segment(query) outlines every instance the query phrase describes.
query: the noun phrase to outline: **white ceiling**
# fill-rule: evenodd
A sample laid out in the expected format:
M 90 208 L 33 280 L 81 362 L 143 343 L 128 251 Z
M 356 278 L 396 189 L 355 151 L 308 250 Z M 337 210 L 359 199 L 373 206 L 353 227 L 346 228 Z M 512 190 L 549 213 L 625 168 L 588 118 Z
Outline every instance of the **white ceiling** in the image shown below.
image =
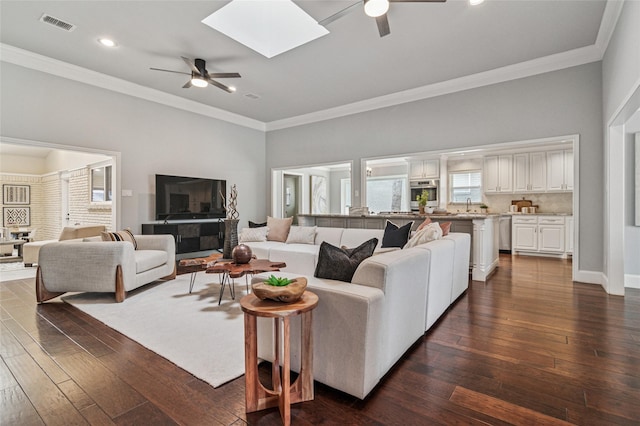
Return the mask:
M 505 70 L 533 68 L 532 64 L 541 63 L 559 68 L 600 59 L 614 22 L 605 0 L 486 0 L 483 5 L 471 7 L 466 0 L 449 0 L 445 3 L 392 3 L 388 16 L 392 34 L 380 39 L 374 21 L 359 8 L 328 25 L 329 35 L 269 59 L 202 24 L 201 20 L 229 2 L 225 1 L 23 1 L 1 0 L 0 5 L 0 40 L 4 48 L 2 60 L 21 64 L 8 54 L 7 49 L 25 50 L 166 93 L 193 101 L 193 105 L 205 105 L 262 123 L 285 123 L 295 117 L 307 115 L 322 117 L 323 113 L 403 92 L 442 86 L 465 78 Z M 180 56 L 206 59 L 208 72 L 239 72 L 243 78 L 219 80 L 225 84 L 237 86 L 237 93 L 229 94 L 213 87 L 183 89 L 187 75 L 151 71 L 150 67 L 188 71 Z M 355 1 L 307 0 L 295 2 L 319 22 Z M 38 21 L 44 12 L 78 26 L 73 32 L 67 32 Z M 112 37 L 119 45 L 114 49 L 103 48 L 95 41 L 102 36 Z M 257 95 L 260 99 L 250 99 L 247 94 Z M 510 79 L 503 71 L 500 78 Z

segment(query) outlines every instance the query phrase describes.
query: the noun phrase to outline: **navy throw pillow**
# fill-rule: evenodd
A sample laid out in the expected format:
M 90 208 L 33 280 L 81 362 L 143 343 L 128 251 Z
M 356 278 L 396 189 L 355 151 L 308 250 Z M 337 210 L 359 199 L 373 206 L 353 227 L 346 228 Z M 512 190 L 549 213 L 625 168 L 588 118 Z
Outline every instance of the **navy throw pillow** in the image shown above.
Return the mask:
M 382 242 L 381 248 L 393 247 L 397 247 L 402 248 L 407 242 L 409 238 L 410 232 L 414 222 L 412 221 L 400 227 L 399 227 L 392 222 L 387 219 Z
M 340 248 L 332 245 L 326 242 L 322 242 L 319 251 L 318 262 L 314 274 L 315 277 L 350 282 L 359 264 L 368 257 L 372 256 L 378 242 L 378 238 L 372 238 L 355 248 L 349 249 Z

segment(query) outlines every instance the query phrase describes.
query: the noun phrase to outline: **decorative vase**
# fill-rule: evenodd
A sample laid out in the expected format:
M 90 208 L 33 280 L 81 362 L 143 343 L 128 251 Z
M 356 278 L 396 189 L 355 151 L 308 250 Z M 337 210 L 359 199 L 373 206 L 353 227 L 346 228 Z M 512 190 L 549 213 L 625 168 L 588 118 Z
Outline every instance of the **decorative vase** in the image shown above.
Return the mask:
M 425 213 L 425 206 L 419 206 L 419 214 L 424 215 Z
M 237 227 L 239 220 L 237 219 L 225 219 L 225 231 L 223 251 L 223 258 L 228 259 L 232 259 L 232 249 L 238 245 L 238 236 Z
M 249 263 L 252 257 L 252 251 L 250 247 L 244 244 L 239 244 L 233 248 L 231 256 L 235 264 L 244 264 Z
M 292 282 L 285 286 L 274 286 L 261 282 L 252 284 L 252 290 L 256 297 L 262 300 L 268 299 L 285 303 L 292 303 L 300 299 L 306 288 L 307 284 L 307 279 L 303 277 L 296 277 Z

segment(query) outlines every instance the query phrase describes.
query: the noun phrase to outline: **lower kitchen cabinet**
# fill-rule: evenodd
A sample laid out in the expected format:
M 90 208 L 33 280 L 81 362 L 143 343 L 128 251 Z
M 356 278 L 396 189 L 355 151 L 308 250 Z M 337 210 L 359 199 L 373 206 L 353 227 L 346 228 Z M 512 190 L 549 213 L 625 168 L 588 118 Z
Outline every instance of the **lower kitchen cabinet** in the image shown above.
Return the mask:
M 573 220 L 572 216 L 560 216 L 526 215 L 518 216 L 514 215 L 512 222 L 512 253 L 516 253 L 534 255 L 544 255 L 566 257 L 572 253 L 572 243 L 570 244 L 567 237 L 569 233 L 566 226 L 572 227 Z M 572 236 L 572 229 L 570 233 Z

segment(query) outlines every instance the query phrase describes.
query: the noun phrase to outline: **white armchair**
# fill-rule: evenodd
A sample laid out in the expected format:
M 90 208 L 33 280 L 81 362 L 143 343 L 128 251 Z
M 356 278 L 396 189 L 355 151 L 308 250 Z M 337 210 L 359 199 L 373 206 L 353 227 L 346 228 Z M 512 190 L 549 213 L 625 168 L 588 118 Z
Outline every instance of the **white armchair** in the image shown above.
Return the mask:
M 40 303 L 69 291 L 82 292 L 104 292 L 115 293 L 116 302 L 122 302 L 126 296 L 126 292 L 160 279 L 170 280 L 176 277 L 175 242 L 172 235 L 136 235 L 137 251 L 130 242 L 103 241 L 97 242 L 58 242 L 47 244 L 40 249 L 38 268 L 36 275 L 36 299 Z

